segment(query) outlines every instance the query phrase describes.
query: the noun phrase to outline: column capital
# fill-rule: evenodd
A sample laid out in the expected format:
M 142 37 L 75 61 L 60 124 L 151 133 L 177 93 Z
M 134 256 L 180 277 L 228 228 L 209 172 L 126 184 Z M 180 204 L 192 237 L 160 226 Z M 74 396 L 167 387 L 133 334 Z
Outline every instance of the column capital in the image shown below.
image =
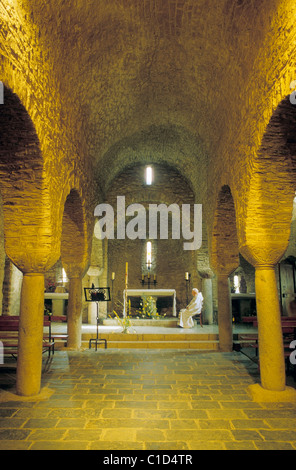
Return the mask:
M 257 271 L 264 270 L 271 270 L 275 269 L 276 264 L 257 264 L 254 266 Z
M 212 279 L 214 276 L 215 275 L 212 269 L 211 268 L 207 268 L 201 269 L 198 268 L 198 272 L 199 276 L 203 279 Z
M 92 277 L 99 277 L 103 272 L 103 270 L 104 268 L 97 266 L 92 265 L 88 268 L 87 275 L 88 275 Z

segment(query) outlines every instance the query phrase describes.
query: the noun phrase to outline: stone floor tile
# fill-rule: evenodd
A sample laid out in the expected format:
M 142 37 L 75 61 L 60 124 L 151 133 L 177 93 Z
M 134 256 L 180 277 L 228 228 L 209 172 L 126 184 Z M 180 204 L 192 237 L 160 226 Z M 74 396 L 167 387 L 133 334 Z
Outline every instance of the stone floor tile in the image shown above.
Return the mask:
M 89 443 L 89 450 L 112 450 L 113 452 L 119 450 L 121 451 L 126 450 L 145 450 L 144 444 L 143 442 L 121 441 L 94 441 Z
M 74 440 L 72 441 L 49 441 L 47 440 L 43 441 L 37 441 L 31 444 L 30 450 L 65 450 L 63 451 L 72 450 L 88 450 L 90 447 L 90 443 L 87 441 Z
M 261 435 L 262 435 L 266 442 L 271 440 L 274 441 L 295 441 L 296 439 L 296 434 L 295 429 L 283 430 L 274 429 L 272 430 L 260 430 Z
M 56 425 L 56 428 L 62 428 L 66 429 L 73 428 L 85 428 L 88 421 L 87 419 L 79 418 L 61 418 Z
M 223 442 L 219 441 L 212 441 L 214 440 L 208 441 L 204 440 L 200 440 L 198 441 L 190 441 L 187 443 L 189 451 L 190 450 L 225 450 L 225 447 Z
M 227 441 L 229 442 L 225 442 L 225 446 L 226 450 L 255 450 L 257 449 L 255 443 L 252 441 L 241 441 L 237 442 L 231 441 Z
M 229 429 L 231 428 L 231 424 L 229 420 L 224 419 L 220 419 L 208 420 L 210 419 L 204 420 L 201 419 L 197 421 L 200 428 L 201 429 L 209 430 L 210 429 Z
M 5 429 L 0 429 L 0 441 L 3 440 L 15 440 L 15 441 L 27 439 L 30 434 L 31 430 L 17 429 L 11 429 L 7 428 Z
M 201 440 L 206 441 L 224 441 L 233 440 L 232 436 L 231 431 L 222 429 L 215 429 L 213 430 L 183 430 L 180 437 L 180 432 L 177 430 L 170 430 L 164 431 L 167 440 L 172 441 L 176 440 L 181 439 L 186 442 L 191 441 L 197 441 Z
M 33 441 L 58 441 L 64 438 L 68 430 L 62 429 L 50 428 L 52 429 L 39 429 L 31 430 L 31 432 L 29 435 L 28 440 Z
M 137 431 L 134 429 L 130 428 L 120 429 L 113 428 L 111 429 L 103 429 L 102 432 L 100 439 L 103 441 L 110 441 L 114 442 L 118 441 L 125 442 L 135 442 L 137 441 L 136 436 Z M 89 439 L 92 440 L 99 440 L 97 439 Z
M 270 429 L 272 426 L 269 425 L 267 421 L 258 419 L 232 419 L 231 422 L 232 426 L 236 429 Z
M 263 440 L 263 439 L 259 432 L 255 430 L 240 429 L 236 429 L 231 431 L 235 440 L 238 441 L 246 441 L 248 440 L 255 441 Z
M 278 442 L 274 441 L 274 442 L 269 441 L 269 442 L 260 441 L 258 442 L 254 442 L 255 447 L 259 450 L 274 450 L 272 451 L 279 450 L 295 450 L 295 448 L 291 443 L 287 442 Z
M 102 433 L 102 429 L 68 429 L 65 434 L 63 438 L 64 440 L 85 441 L 95 441 L 99 439 L 101 439 Z
M 177 429 L 183 430 L 184 429 L 199 429 L 199 427 L 198 420 L 190 419 L 171 419 L 170 422 L 170 427 L 172 430 Z
M 188 443 L 181 441 L 176 441 L 170 442 L 168 441 L 164 442 L 160 442 L 152 441 L 150 442 L 145 442 L 145 450 L 150 450 L 159 451 L 159 450 L 163 451 L 176 450 L 176 451 L 189 450 Z
M 12 440 L 0 440 L 0 450 L 14 451 L 17 450 L 29 450 L 32 444 L 32 442 L 31 441 L 21 440 L 18 441 L 14 439 Z
M 8 417 L 6 418 L 0 418 L 0 428 L 21 428 L 27 420 L 27 419 L 20 418 L 14 417 L 10 418 Z
M 55 427 L 58 421 L 58 419 L 48 418 L 30 418 L 32 419 L 28 419 L 24 425 L 24 428 L 32 428 L 30 429 L 39 428 L 50 428 Z

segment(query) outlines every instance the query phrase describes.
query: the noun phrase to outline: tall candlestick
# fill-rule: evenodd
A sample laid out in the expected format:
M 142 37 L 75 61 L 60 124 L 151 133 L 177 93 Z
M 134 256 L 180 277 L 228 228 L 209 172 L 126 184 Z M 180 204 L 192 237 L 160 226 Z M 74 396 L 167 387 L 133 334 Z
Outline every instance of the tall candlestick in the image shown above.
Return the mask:
M 127 290 L 128 284 L 128 262 L 126 262 L 125 278 L 125 287 Z
M 128 262 L 126 262 L 125 277 L 125 301 L 124 316 L 128 315 L 127 314 L 127 301 L 128 295 L 127 297 L 128 281 Z

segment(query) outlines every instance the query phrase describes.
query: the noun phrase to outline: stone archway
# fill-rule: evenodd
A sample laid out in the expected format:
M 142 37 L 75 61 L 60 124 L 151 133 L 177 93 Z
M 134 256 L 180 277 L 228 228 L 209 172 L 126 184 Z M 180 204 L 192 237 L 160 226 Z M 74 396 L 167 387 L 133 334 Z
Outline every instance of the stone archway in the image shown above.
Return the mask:
M 81 345 L 82 307 L 82 279 L 87 269 L 89 261 L 89 252 L 86 220 L 84 208 L 79 193 L 73 188 L 67 197 L 65 202 L 62 223 L 61 248 L 61 260 L 69 281 L 69 296 L 67 313 L 68 339 L 68 348 L 73 349 L 79 349 Z
M 296 123 L 296 109 L 287 96 L 278 106 L 274 112 L 267 126 L 259 149 L 252 162 L 252 174 L 250 178 L 248 188 L 244 187 L 242 193 L 244 203 L 242 212 L 244 216 L 239 218 L 239 241 L 241 254 L 256 268 L 255 276 L 256 302 L 258 325 L 261 386 L 251 388 L 252 393 L 260 399 L 266 399 L 270 393 L 278 393 L 278 400 L 284 400 L 290 396 L 286 383 L 281 315 L 275 267 L 283 256 L 288 246 L 291 228 L 293 201 L 295 195 L 296 171 L 295 145 L 296 141 L 295 127 Z
M 58 248 L 53 244 L 50 222 L 50 208 L 48 202 L 46 187 L 44 183 L 44 161 L 37 132 L 27 111 L 16 94 L 5 86 L 5 103 L 0 108 L 0 186 L 3 202 L 5 253 L 14 264 L 24 274 L 22 284 L 20 306 L 20 320 L 18 344 L 17 380 L 16 387 L 18 394 L 27 396 L 39 394 L 41 379 L 44 301 L 44 272 L 58 259 Z
M 231 301 L 229 285 L 229 275 L 239 266 L 239 256 L 235 207 L 233 197 L 229 186 L 224 185 L 221 189 L 218 195 L 217 205 L 214 218 L 214 223 L 211 238 L 211 246 L 210 257 L 213 268 L 217 275 L 218 303 L 219 346 L 221 351 L 231 351 L 233 346 L 232 329 Z

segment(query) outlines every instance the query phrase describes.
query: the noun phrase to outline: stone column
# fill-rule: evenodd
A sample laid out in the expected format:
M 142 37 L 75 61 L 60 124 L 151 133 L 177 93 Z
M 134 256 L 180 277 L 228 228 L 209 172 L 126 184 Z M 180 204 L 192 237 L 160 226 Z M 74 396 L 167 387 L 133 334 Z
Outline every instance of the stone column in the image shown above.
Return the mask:
M 281 325 L 281 318 L 275 271 L 274 266 L 258 266 L 256 269 L 255 279 L 258 328 L 259 351 L 261 383 L 264 389 L 276 391 L 282 391 L 286 388 L 285 377 L 285 367 L 282 330 Z
M 202 278 L 202 294 L 204 299 L 203 306 L 203 323 L 208 324 L 213 324 L 213 302 L 212 283 L 212 279 L 207 277 L 208 278 Z
M 224 272 L 218 274 L 217 279 L 218 301 L 218 315 L 219 337 L 219 350 L 222 352 L 228 352 L 232 351 L 233 347 L 232 315 L 231 300 L 229 285 L 229 274 Z
M 42 366 L 42 350 L 43 332 L 44 310 L 44 274 L 27 273 L 29 274 L 24 274 L 23 279 L 21 293 L 20 316 L 18 351 L 16 389 L 18 395 L 27 396 L 31 396 L 38 395 L 40 391 Z
M 243 248 L 245 255 L 248 256 L 255 268 L 256 309 L 257 309 L 259 353 L 260 374 L 261 384 L 255 384 L 248 387 L 249 392 L 255 401 L 273 401 L 275 402 L 296 401 L 296 389 L 286 386 L 285 366 L 280 306 L 275 270 L 275 266 L 280 258 L 280 248 L 276 251 L 265 246 L 265 250 L 261 249 L 256 251 L 256 245 L 252 246 L 245 245 Z
M 39 395 L 41 386 L 42 364 L 42 351 L 44 316 L 44 272 L 57 261 L 59 255 L 56 240 L 52 237 L 52 244 L 45 243 L 41 235 L 37 243 L 35 241 L 24 246 L 18 244 L 12 239 L 7 241 L 7 250 L 10 257 L 14 264 L 23 274 L 20 301 L 17 366 L 16 381 L 16 391 L 17 395 L 26 397 Z M 20 241 L 31 240 L 25 236 Z M 47 234 L 47 230 L 43 231 Z
M 67 313 L 67 321 L 68 341 L 67 345 L 68 349 L 77 350 L 81 349 L 81 342 L 82 320 L 82 278 L 77 276 L 78 277 L 69 277 L 69 293 Z

